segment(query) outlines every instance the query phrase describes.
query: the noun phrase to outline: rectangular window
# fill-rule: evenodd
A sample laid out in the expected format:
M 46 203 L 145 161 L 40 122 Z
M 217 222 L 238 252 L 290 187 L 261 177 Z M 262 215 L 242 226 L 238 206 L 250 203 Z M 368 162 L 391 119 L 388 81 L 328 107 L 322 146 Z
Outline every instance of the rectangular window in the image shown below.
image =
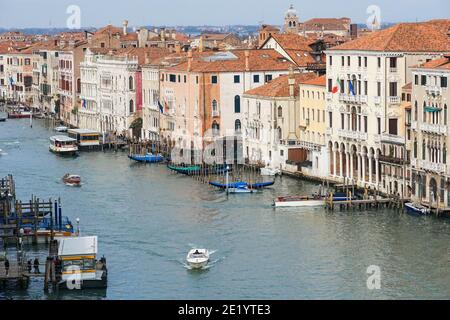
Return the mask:
M 377 59 L 377 67 L 380 68 L 381 68 L 381 59 L 379 56 Z
M 272 76 L 273 75 L 269 74 L 265 76 L 265 82 L 269 82 L 272 81 Z
M 258 75 L 254 75 L 253 78 L 253 82 L 255 83 L 259 83 L 260 81 L 260 76 Z
M 200 83 L 199 82 L 199 78 L 200 77 L 196 76 L 196 84 Z
M 188 82 L 187 81 L 187 77 L 188 76 L 184 75 L 184 83 Z
M 366 95 L 367 97 L 368 93 L 368 81 L 364 81 L 364 95 Z
M 234 83 L 240 83 L 240 76 L 238 75 L 234 75 Z
M 427 84 L 427 79 L 426 75 L 422 75 L 421 78 L 421 85 L 424 86 Z
M 397 68 L 397 58 L 395 57 L 391 57 L 390 60 L 390 68 Z
M 368 117 L 366 116 L 364 116 L 364 132 L 367 133 L 368 131 Z
M 360 57 L 358 57 L 358 67 L 361 67 L 362 65 L 362 58 Z
M 181 77 L 182 76 L 178 75 L 178 80 L 179 84 L 181 81 Z
M 379 117 L 377 117 L 377 133 L 380 134 L 381 134 L 381 118 Z
M 351 62 L 351 58 L 349 55 L 347 58 L 347 65 L 350 66 Z
M 332 60 L 333 62 L 332 58 L 334 57 L 330 56 L 329 59 L 329 65 L 332 66 Z
M 344 81 L 342 78 L 340 81 L 340 90 L 341 88 L 340 93 L 344 93 L 345 88 Z
M 328 92 L 332 92 L 332 79 L 328 79 Z
M 381 97 L 381 82 L 377 82 L 377 97 Z
M 398 123 L 397 118 L 393 119 L 389 119 L 389 134 L 393 135 L 397 135 L 398 134 L 398 130 L 397 123 Z
M 419 76 L 417 75 L 416 74 L 414 78 L 415 78 L 414 84 L 415 82 L 415 85 L 419 85 Z
M 330 112 L 332 111 L 328 112 L 329 120 L 329 127 L 332 128 L 333 126 L 332 116 L 332 112 Z
M 169 79 L 170 82 L 176 82 L 176 75 L 174 74 L 170 74 Z
M 389 96 L 393 97 L 397 96 L 397 82 L 390 82 L 389 85 Z
M 368 64 L 368 58 L 366 57 L 364 57 L 364 67 L 367 68 Z
M 345 116 L 342 112 L 341 114 L 341 129 L 344 129 L 345 127 Z
M 211 76 L 211 83 L 213 84 L 217 84 L 218 82 L 218 77 L 216 75 L 212 75 L 214 76 Z
M 343 55 L 341 58 L 341 65 L 344 66 L 345 64 L 345 58 Z
M 448 84 L 448 82 L 447 84 L 448 78 L 446 77 L 441 77 L 440 86 L 443 88 L 447 88 Z

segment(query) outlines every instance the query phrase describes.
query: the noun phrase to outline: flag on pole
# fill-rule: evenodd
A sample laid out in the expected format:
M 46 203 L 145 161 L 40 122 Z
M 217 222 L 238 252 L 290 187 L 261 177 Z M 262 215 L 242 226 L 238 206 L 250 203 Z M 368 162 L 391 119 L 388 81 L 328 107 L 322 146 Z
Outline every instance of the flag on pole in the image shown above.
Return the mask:
M 354 97 L 356 95 L 354 89 L 352 81 L 350 79 L 349 83 L 349 87 L 350 91 Z
M 340 88 L 340 80 L 338 76 L 337 81 L 337 85 L 332 88 L 332 93 L 334 94 L 338 92 Z
M 164 108 L 160 101 L 158 99 L 158 105 L 161 113 L 164 113 Z

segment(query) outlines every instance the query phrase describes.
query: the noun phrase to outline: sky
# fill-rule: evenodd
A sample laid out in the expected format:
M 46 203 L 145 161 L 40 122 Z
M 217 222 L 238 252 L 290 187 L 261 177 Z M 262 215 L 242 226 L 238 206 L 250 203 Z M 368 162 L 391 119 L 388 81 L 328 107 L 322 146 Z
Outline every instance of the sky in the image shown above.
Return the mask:
M 391 22 L 420 21 L 438 18 L 449 18 L 450 6 L 450 0 L 323 0 L 317 1 L 293 0 L 139 0 L 0 0 L 0 28 L 59 27 L 66 27 L 66 22 L 70 15 L 66 11 L 71 4 L 80 7 L 80 28 L 100 27 L 110 23 L 120 26 L 125 18 L 129 21 L 129 26 L 139 27 L 144 25 L 157 26 L 210 25 L 231 25 L 235 24 L 256 25 L 262 23 L 282 25 L 286 10 L 293 4 L 299 15 L 301 22 L 314 17 L 348 17 L 357 23 L 365 23 L 369 15 L 366 11 L 369 5 L 376 5 L 380 8 L 381 22 Z

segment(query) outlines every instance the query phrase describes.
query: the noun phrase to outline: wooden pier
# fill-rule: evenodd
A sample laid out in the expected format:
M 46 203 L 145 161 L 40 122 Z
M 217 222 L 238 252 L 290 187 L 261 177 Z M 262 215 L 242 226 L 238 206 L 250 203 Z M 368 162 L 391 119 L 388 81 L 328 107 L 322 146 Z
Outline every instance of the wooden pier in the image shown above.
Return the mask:
M 365 195 L 364 199 L 353 199 L 351 191 L 349 192 L 346 200 L 335 201 L 332 193 L 326 198 L 325 202 L 325 206 L 327 210 L 332 210 L 338 209 L 342 211 L 345 210 L 353 210 L 357 209 L 362 210 L 383 208 L 394 209 L 398 210 L 403 209 L 405 201 L 407 200 L 395 197 L 386 198 L 377 196 L 369 196 Z

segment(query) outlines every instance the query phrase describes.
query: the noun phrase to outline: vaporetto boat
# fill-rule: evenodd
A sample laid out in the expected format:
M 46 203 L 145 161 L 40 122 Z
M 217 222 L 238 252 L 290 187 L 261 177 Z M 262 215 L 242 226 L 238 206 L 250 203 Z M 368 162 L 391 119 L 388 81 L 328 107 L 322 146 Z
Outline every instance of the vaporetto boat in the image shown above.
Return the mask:
M 78 149 L 78 148 L 76 144 L 76 140 L 66 136 L 61 135 L 59 136 L 52 136 L 50 139 L 50 143 L 49 150 L 57 154 L 64 155 L 73 155 L 77 153 Z

